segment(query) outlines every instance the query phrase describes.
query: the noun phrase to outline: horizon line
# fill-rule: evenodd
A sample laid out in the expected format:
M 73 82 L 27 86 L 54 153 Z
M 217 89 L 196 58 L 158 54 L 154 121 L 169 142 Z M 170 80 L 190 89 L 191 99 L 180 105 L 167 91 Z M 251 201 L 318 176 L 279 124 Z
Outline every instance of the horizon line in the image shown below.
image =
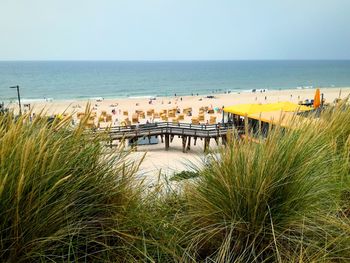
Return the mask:
M 235 61 L 239 62 L 260 61 L 350 61 L 350 58 L 340 59 L 335 58 L 333 59 L 327 58 L 325 59 L 153 59 L 147 59 L 143 60 L 133 59 L 129 59 L 127 60 L 123 59 L 117 60 L 119 59 L 16 59 L 10 60 L 6 59 L 4 60 L 0 59 L 0 62 L 231 62 Z

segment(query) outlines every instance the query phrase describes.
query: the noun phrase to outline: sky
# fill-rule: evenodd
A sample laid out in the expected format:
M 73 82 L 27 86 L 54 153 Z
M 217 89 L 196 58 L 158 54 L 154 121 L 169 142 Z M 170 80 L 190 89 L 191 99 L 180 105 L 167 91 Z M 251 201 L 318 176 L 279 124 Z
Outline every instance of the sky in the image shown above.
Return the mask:
M 236 60 L 285 59 L 350 59 L 350 0 L 172 0 L 0 0 L 0 60 Z

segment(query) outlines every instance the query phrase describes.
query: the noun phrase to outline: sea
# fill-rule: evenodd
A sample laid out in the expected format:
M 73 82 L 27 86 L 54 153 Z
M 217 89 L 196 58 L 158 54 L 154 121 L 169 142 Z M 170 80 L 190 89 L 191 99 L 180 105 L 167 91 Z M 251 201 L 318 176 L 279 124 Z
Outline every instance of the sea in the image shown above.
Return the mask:
M 268 90 L 303 89 L 317 87 L 350 87 L 350 60 L 332 61 L 281 61 L 277 61 L 0 61 L 0 101 L 14 101 L 18 98 L 16 90 L 8 88 L 18 84 L 22 101 L 51 100 L 81 100 L 97 98 L 140 98 L 166 96 L 180 96 L 196 94 L 205 95 L 229 92 L 249 92 L 262 89 Z

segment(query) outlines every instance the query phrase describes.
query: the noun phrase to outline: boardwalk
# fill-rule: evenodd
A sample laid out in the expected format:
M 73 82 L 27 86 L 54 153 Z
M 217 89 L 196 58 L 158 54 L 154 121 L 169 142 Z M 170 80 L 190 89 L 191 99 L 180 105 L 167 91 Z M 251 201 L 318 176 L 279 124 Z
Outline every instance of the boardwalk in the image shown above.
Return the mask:
M 207 150 L 211 139 L 215 139 L 218 144 L 220 137 L 224 144 L 226 143 L 228 130 L 232 129 L 232 125 L 228 124 L 202 125 L 196 125 L 184 123 L 160 122 L 158 123 L 143 124 L 138 126 L 134 125 L 126 127 L 122 126 L 112 127 L 109 132 L 111 141 L 118 140 L 120 141 L 126 139 L 135 147 L 137 146 L 137 140 L 140 138 L 150 138 L 154 136 L 161 138 L 161 142 L 165 142 L 165 149 L 168 150 L 175 135 L 182 138 L 183 153 L 190 149 L 192 138 L 195 146 L 196 144 L 197 138 L 204 139 L 204 150 Z

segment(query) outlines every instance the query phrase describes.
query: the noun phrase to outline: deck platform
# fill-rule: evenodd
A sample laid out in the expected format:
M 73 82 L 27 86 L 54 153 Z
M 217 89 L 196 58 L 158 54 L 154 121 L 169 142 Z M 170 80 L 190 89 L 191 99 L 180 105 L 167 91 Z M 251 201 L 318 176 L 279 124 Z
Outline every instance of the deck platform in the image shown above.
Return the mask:
M 174 136 L 178 136 L 182 138 L 182 144 L 183 152 L 187 152 L 191 147 L 191 140 L 196 145 L 197 138 L 204 139 L 204 150 L 207 151 L 211 139 L 214 139 L 218 143 L 220 138 L 223 144 L 226 144 L 228 131 L 233 129 L 232 124 L 224 123 L 225 124 L 204 125 L 197 125 L 186 123 L 160 122 L 154 123 L 126 126 L 114 126 L 109 129 L 109 134 L 111 142 L 117 140 L 121 141 L 127 139 L 135 147 L 137 147 L 137 142 L 138 138 L 151 138 L 151 136 L 161 137 L 161 143 L 165 142 L 165 150 L 168 150 Z

